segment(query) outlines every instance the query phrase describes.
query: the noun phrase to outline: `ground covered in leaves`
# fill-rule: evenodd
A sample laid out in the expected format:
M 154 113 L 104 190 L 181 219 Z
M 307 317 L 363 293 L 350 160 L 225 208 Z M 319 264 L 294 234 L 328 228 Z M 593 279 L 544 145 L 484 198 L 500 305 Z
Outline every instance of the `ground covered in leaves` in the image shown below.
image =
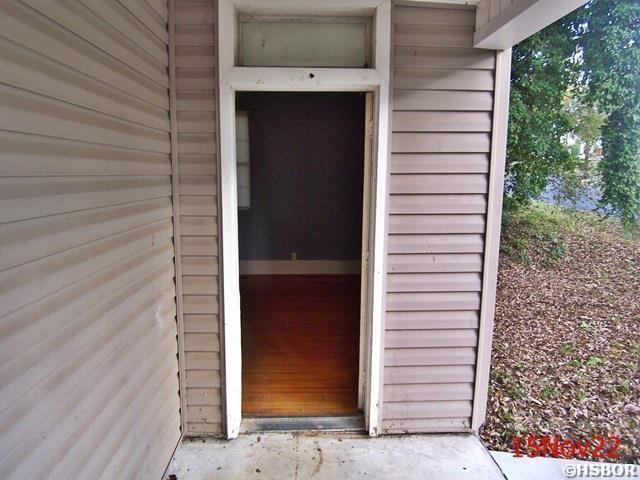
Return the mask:
M 548 435 L 583 441 L 598 435 L 618 434 L 622 442 L 618 452 L 623 463 L 640 463 L 640 240 L 625 235 L 616 223 L 590 214 L 572 212 L 543 204 L 538 204 L 526 210 L 505 218 L 501 251 L 487 420 L 481 435 L 491 449 L 513 452 L 515 436 Z

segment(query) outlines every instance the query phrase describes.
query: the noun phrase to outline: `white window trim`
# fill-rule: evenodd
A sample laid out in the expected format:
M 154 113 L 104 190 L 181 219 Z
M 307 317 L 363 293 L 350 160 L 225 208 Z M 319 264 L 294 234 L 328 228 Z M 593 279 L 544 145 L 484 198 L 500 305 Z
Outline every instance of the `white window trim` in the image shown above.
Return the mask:
M 373 201 L 371 207 L 374 211 L 371 256 L 371 313 L 367 338 L 367 369 L 365 393 L 365 422 L 370 436 L 376 436 L 380 430 L 382 395 L 384 289 L 385 241 L 387 210 L 389 142 L 390 134 L 390 92 L 391 0 L 355 0 L 326 3 L 327 8 L 370 8 L 375 11 L 375 26 L 374 49 L 375 69 L 234 67 L 237 9 L 242 6 L 242 0 L 218 0 L 218 29 L 219 105 L 221 237 L 222 256 L 221 262 L 223 333 L 224 354 L 223 363 L 223 385 L 224 425 L 227 438 L 237 438 L 242 418 L 241 331 L 240 308 L 236 163 L 235 165 L 235 92 L 241 91 L 373 91 L 375 98 L 375 131 Z M 318 9 L 317 0 L 272 0 L 263 2 L 255 1 L 252 6 L 262 5 L 266 8 L 282 8 L 286 14 L 287 7 Z

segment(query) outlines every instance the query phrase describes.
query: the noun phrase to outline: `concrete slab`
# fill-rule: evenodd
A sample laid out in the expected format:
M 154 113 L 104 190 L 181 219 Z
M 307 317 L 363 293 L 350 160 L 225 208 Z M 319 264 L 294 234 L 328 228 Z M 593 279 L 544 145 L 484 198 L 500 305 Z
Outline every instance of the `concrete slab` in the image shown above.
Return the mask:
M 371 438 L 361 435 L 328 433 L 320 434 L 280 433 L 243 434 L 237 439 L 230 441 L 221 440 L 185 441 L 179 446 L 169 467 L 164 480 L 257 479 L 333 480 L 340 479 L 392 480 L 435 479 L 462 480 L 505 480 L 503 476 L 489 453 L 477 437 L 470 435 L 412 435 Z
M 569 478 L 592 479 L 612 478 L 619 479 L 635 479 L 640 478 L 640 466 L 634 465 L 606 464 L 594 462 L 536 457 L 538 458 L 520 457 L 514 457 L 512 453 L 491 451 L 491 454 L 508 480 L 565 480 Z M 598 469 L 612 468 L 611 474 Z M 585 467 L 593 466 L 591 471 Z

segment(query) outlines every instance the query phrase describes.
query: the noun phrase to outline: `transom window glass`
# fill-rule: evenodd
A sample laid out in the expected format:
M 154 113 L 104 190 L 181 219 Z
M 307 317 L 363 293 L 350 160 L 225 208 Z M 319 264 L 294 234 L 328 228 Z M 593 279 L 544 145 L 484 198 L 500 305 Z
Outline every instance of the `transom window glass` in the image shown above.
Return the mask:
M 324 67 L 367 68 L 371 67 L 371 19 L 366 17 L 285 16 L 253 15 L 240 15 L 238 25 L 238 53 L 237 64 L 241 66 L 306 67 Z

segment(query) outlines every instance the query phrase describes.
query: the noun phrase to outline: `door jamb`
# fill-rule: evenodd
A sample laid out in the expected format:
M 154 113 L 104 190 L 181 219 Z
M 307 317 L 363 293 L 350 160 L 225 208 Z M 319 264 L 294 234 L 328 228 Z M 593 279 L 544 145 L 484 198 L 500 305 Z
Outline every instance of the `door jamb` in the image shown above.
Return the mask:
M 223 336 L 223 381 L 224 425 L 227 438 L 236 438 L 240 432 L 242 383 L 238 237 L 235 150 L 235 91 L 289 91 L 374 92 L 374 138 L 372 178 L 372 190 L 369 200 L 372 214 L 369 285 L 371 294 L 366 343 L 366 383 L 364 403 L 365 422 L 369 435 L 376 436 L 380 430 L 382 399 L 383 339 L 384 315 L 384 271 L 386 248 L 386 232 L 390 122 L 391 1 L 386 0 L 381 3 L 375 0 L 352 0 L 353 4 L 359 6 L 369 2 L 375 10 L 375 69 L 324 68 L 235 67 L 236 7 L 235 0 L 218 0 L 218 11 L 219 133 L 219 158 L 221 221 L 221 301 Z M 313 4 L 316 0 L 297 0 Z
M 371 231 L 371 209 L 372 171 L 374 164 L 373 154 L 375 121 L 373 109 L 374 92 L 365 92 L 364 156 L 362 210 L 361 274 L 360 311 L 358 379 L 358 408 L 363 410 L 365 406 L 366 395 L 365 391 L 367 383 L 366 375 L 367 371 L 367 324 L 370 318 L 369 313 L 369 308 L 371 296 L 370 283 L 370 272 L 369 265 L 370 261 Z

